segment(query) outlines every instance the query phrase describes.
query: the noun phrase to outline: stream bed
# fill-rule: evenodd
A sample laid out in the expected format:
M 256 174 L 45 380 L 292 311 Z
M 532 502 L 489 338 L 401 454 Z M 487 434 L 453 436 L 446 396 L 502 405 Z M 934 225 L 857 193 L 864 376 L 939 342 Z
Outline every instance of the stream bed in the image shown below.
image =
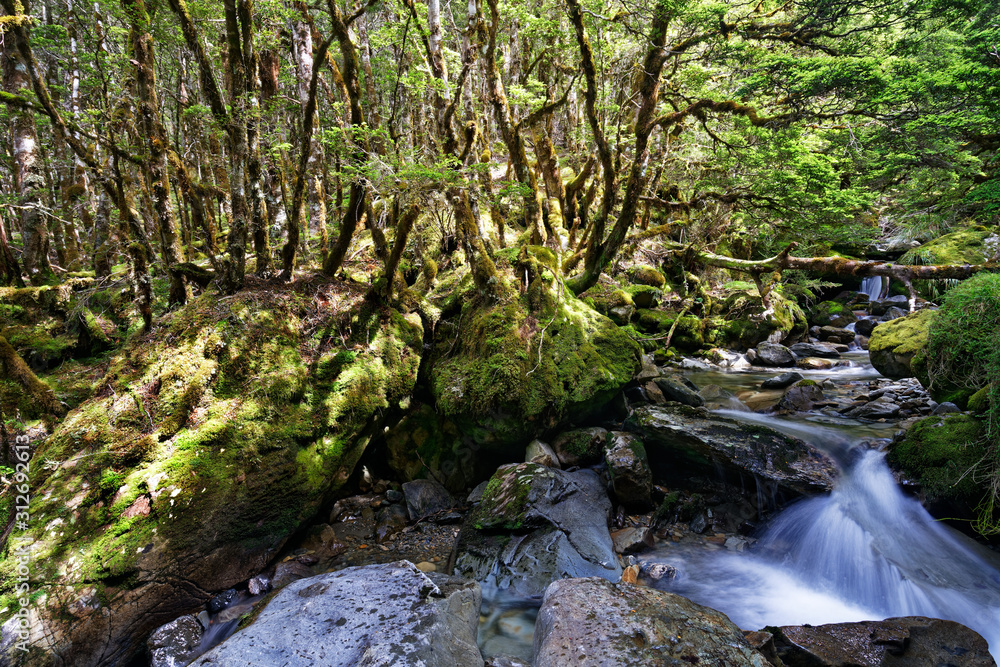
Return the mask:
M 877 445 L 899 429 L 893 421 L 869 422 L 844 418 L 832 411 L 773 415 L 756 414 L 734 404 L 734 409 L 717 411 L 726 416 L 762 424 L 801 439 L 830 454 L 841 470 L 832 493 L 801 499 L 778 512 L 756 534 L 751 547 L 737 552 L 709 542 L 660 541 L 655 549 L 641 554 L 643 563 L 661 563 L 676 569 L 676 575 L 656 581 L 654 585 L 725 613 L 745 631 L 769 626 L 837 623 L 916 615 L 957 621 L 979 632 L 989 643 L 993 654 L 1000 662 L 1000 556 L 931 517 L 917 500 L 906 495 L 898 486 Z M 492 611 L 485 606 L 480 638 L 486 656 L 499 633 L 505 635 L 504 652 L 529 656 L 535 610 L 528 608 L 521 614 L 499 613 L 517 602 L 498 597 Z M 867 352 L 849 354 L 850 363 L 834 369 L 801 374 L 824 384 L 825 393 L 849 395 L 880 376 L 867 362 Z M 728 372 L 689 367 L 685 375 L 701 388 L 713 384 L 735 394 L 758 387 L 760 382 L 782 371 Z M 490 629 L 503 622 L 507 628 Z

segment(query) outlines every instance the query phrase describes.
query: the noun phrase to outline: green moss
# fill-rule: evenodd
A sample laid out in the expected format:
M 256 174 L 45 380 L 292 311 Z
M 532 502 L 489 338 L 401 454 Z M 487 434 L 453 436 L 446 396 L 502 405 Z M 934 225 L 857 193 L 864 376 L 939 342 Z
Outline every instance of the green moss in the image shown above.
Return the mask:
M 528 463 L 500 467 L 488 483 L 479 505 L 473 509 L 469 516 L 470 524 L 478 530 L 518 530 L 528 527 L 529 521 L 526 515 L 532 485 L 537 478 L 549 475 L 545 467 L 535 464 Z
M 990 407 L 990 387 L 983 387 L 969 397 L 967 403 L 967 409 L 978 414 L 985 414 Z
M 694 352 L 704 347 L 705 341 L 704 335 L 705 325 L 700 318 L 689 315 L 683 315 L 674 331 L 671 343 L 683 351 Z M 669 332 L 677 318 L 676 314 L 658 310 L 641 309 L 636 312 L 636 324 L 638 328 L 646 333 L 654 336 L 663 335 Z
M 904 439 L 893 446 L 888 456 L 889 463 L 920 483 L 928 497 L 938 499 L 961 500 L 975 506 L 984 492 L 969 472 L 981 461 L 985 453 L 981 438 L 983 434 L 982 422 L 967 415 L 953 414 L 942 417 L 933 416 L 923 419 L 908 430 Z
M 666 284 L 666 280 L 663 274 L 657 268 L 647 265 L 636 265 L 628 270 L 628 276 L 633 283 L 659 288 L 663 288 Z

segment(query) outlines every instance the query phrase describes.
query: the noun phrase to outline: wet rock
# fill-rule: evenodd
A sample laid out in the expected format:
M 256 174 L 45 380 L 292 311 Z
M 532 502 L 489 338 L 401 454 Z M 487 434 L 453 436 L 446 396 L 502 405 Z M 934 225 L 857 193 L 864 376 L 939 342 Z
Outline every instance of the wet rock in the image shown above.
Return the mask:
M 517 657 L 505 655 L 497 655 L 486 660 L 485 667 L 531 667 L 531 662 Z
M 740 394 L 740 398 L 751 411 L 760 412 L 768 410 L 774 407 L 780 401 L 784 394 L 783 390 L 766 390 L 768 391 L 754 392 L 744 394 Z
M 541 594 L 554 579 L 577 576 L 599 576 L 618 581 L 621 572 L 608 529 L 611 505 L 600 477 L 591 470 L 569 472 L 528 463 L 501 466 L 490 481 L 479 505 L 471 511 L 460 533 L 456 550 L 455 571 L 469 578 L 490 582 L 514 595 L 528 596 Z
M 633 554 L 652 549 L 655 545 L 655 539 L 652 528 L 640 526 L 631 526 L 611 533 L 615 551 L 620 554 Z
M 640 571 L 643 577 L 652 581 L 656 581 L 674 579 L 677 575 L 677 569 L 669 564 L 654 562 L 642 562 L 640 565 Z
M 784 389 L 790 386 L 796 382 L 803 379 L 802 375 L 793 371 L 781 374 L 763 381 L 761 384 L 761 389 Z M 794 345 L 792 349 L 794 350 Z
M 907 316 L 908 311 L 896 306 L 892 306 L 887 309 L 881 317 L 882 322 L 887 322 Z
M 807 357 L 796 360 L 796 366 L 804 370 L 827 370 L 834 367 L 837 363 L 830 359 L 814 357 Z
M 646 510 L 652 507 L 652 473 L 650 469 L 645 448 L 641 440 L 633 434 L 622 432 L 609 432 L 605 453 L 605 461 L 611 481 L 611 487 L 617 502 L 631 509 Z
M 427 667 L 481 667 L 483 662 L 475 641 L 481 601 L 481 593 L 478 583 L 434 574 L 426 575 L 406 560 L 393 563 L 350 568 L 297 581 L 279 592 L 260 613 L 254 622 L 193 663 L 200 666 L 234 665 L 349 666 L 365 664 L 421 664 Z
M 789 348 L 781 344 L 766 342 L 762 342 L 755 347 L 756 357 L 753 363 L 759 365 L 778 367 L 794 365 L 795 360 L 795 356 Z
M 311 567 L 296 560 L 289 560 L 278 564 L 275 569 L 275 573 L 272 582 L 273 588 L 278 589 L 285 587 L 295 581 L 305 578 L 311 577 L 314 573 Z
M 556 454 L 559 461 L 564 468 L 594 464 L 600 460 L 603 454 L 603 448 L 607 433 L 606 429 L 596 427 L 592 428 L 576 429 L 563 432 L 552 441 L 551 445 Z
M 810 445 L 761 425 L 750 425 L 710 413 L 706 409 L 683 406 L 641 406 L 625 423 L 625 428 L 641 437 L 650 455 L 649 459 L 655 475 L 668 477 L 681 468 L 687 476 L 699 471 L 714 475 L 718 466 L 735 475 L 751 473 L 797 494 L 813 492 L 830 488 L 834 466 L 828 458 Z
M 778 410 L 790 412 L 806 412 L 812 410 L 815 403 L 820 403 L 826 400 L 821 387 L 815 382 L 800 381 L 799 383 L 792 386 L 787 390 L 777 406 Z
M 557 455 L 550 445 L 537 439 L 530 442 L 526 449 L 525 456 L 525 461 L 536 463 L 550 467 L 559 467 L 559 463 Z
M 894 417 L 898 415 L 900 411 L 900 406 L 885 398 L 878 399 L 853 408 L 847 411 L 844 415 L 850 418 L 874 420 Z
M 649 588 L 613 583 L 598 578 L 559 580 L 548 587 L 536 622 L 534 667 L 549 667 L 613 665 L 620 667 L 654 665 L 739 665 L 743 667 L 771 667 L 766 659 L 746 642 L 740 629 L 722 614 L 676 595 Z
M 229 589 L 217 595 L 210 600 L 207 605 L 208 611 L 214 615 L 229 606 L 233 604 L 238 600 L 239 594 L 235 589 Z
M 976 632 L 956 622 L 922 617 L 901 617 L 877 621 L 867 621 L 816 626 L 783 626 L 774 634 L 774 642 L 779 658 L 788 665 L 808 665 L 818 667 L 880 667 L 884 665 L 904 665 L 908 667 L 987 667 L 996 664 L 990 654 L 987 642 Z
M 882 300 L 871 302 L 868 310 L 871 315 L 876 316 L 883 316 L 890 307 L 902 307 L 908 305 L 908 298 L 904 295 L 896 295 Z
M 385 494 L 387 500 L 392 503 L 397 503 L 402 500 L 404 497 L 401 491 L 394 489 L 388 489 Z
M 843 304 L 835 301 L 826 301 L 818 304 L 809 312 L 809 321 L 812 325 L 823 326 L 845 327 L 849 324 L 856 321 L 857 319 L 852 310 Z
M 382 543 L 406 527 L 409 521 L 409 514 L 406 508 L 401 504 L 393 504 L 383 509 L 379 514 L 376 526 L 376 538 L 377 542 Z
M 878 321 L 874 319 L 866 318 L 858 320 L 855 324 L 855 334 L 861 336 L 870 337 L 872 330 L 878 325 Z
M 660 389 L 667 401 L 673 401 L 694 407 L 699 407 L 704 404 L 704 400 L 698 393 L 698 388 L 681 376 L 677 375 L 668 375 L 659 377 L 654 380 L 656 386 Z
M 272 589 L 271 578 L 263 575 L 258 575 L 251 578 L 248 582 L 248 592 L 253 596 L 260 595 Z
M 195 616 L 188 615 L 179 618 L 155 630 L 148 639 L 147 645 L 150 655 L 150 667 L 177 667 L 186 665 L 199 655 L 200 644 L 204 629 Z
M 819 339 L 825 342 L 837 344 L 850 344 L 854 342 L 855 332 L 843 327 L 823 326 L 820 330 Z M 822 355 L 812 355 L 815 356 L 824 356 Z
M 641 368 L 634 378 L 636 381 L 641 383 L 659 377 L 661 373 L 660 369 L 656 366 L 651 355 L 643 355 L 641 362 Z
M 710 384 L 702 388 L 699 393 L 705 401 L 706 407 L 712 410 L 719 409 L 731 409 L 743 411 L 747 411 L 750 409 L 740 401 L 737 396 L 730 391 L 723 388 L 718 385 Z
M 415 521 L 436 513 L 453 508 L 458 504 L 455 498 L 439 483 L 433 480 L 425 479 L 410 481 L 403 484 L 403 492 L 410 519 Z
M 803 343 L 795 343 L 790 349 L 799 357 L 815 357 L 836 359 L 841 357 L 840 353 L 831 343 Z M 851 334 L 851 340 L 853 340 L 853 334 Z
M 937 405 L 932 409 L 931 414 L 938 415 L 961 412 L 960 408 L 955 403 L 949 402 L 944 402 Z

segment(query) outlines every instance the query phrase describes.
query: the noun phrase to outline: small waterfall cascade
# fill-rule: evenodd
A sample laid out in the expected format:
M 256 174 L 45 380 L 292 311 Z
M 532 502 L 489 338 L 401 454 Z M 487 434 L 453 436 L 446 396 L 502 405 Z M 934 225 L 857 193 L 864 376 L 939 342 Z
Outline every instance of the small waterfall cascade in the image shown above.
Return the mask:
M 798 501 L 775 517 L 749 554 L 663 549 L 657 558 L 678 568 L 678 576 L 664 587 L 723 612 L 742 628 L 757 628 L 769 625 L 822 624 L 915 615 L 954 620 L 976 630 L 989 641 L 994 656 L 1000 656 L 1000 557 L 933 519 L 917 500 L 906 496 L 897 485 L 880 452 L 859 447 L 845 448 L 843 435 L 816 426 L 808 440 L 829 452 L 843 469 L 835 489 L 830 494 Z M 789 425 L 776 417 L 727 412 L 728 416 L 754 420 L 803 439 L 802 425 Z
M 889 287 L 889 278 L 886 276 L 870 276 L 863 279 L 858 292 L 866 294 L 870 301 L 876 301 L 884 299 L 888 295 Z

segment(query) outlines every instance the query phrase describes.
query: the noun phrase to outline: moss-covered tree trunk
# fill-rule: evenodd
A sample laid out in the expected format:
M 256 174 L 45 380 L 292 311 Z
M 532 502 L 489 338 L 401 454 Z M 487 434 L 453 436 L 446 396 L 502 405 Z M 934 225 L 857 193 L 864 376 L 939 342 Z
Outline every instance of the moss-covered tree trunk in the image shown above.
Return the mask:
M 22 387 L 25 392 L 26 400 L 44 414 L 55 416 L 60 416 L 66 412 L 50 387 L 38 379 L 16 351 L 3 336 L 0 336 L 0 369 L 3 377 L 10 379 Z

